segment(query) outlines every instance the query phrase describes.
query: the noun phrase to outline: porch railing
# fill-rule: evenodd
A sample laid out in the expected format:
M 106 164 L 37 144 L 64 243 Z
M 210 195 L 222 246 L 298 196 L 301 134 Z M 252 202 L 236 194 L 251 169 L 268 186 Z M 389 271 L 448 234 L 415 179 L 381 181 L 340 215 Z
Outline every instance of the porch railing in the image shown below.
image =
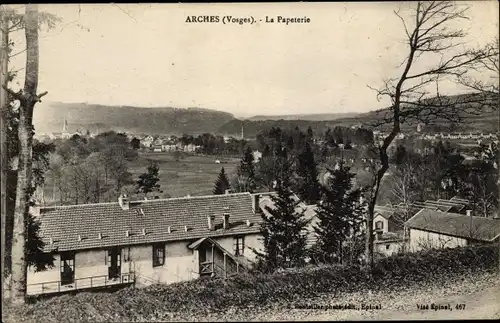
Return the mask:
M 135 282 L 135 273 L 133 272 L 119 274 L 119 277 L 110 279 L 107 275 L 93 276 L 75 279 L 72 283 L 64 284 L 60 281 L 53 281 L 31 284 L 27 285 L 27 294 L 30 295 L 58 293 L 70 291 L 94 288 L 101 287 L 122 285 L 123 284 L 131 284 Z
M 208 261 L 200 263 L 200 274 L 212 274 L 214 270 L 213 265 L 214 264 L 210 261 Z

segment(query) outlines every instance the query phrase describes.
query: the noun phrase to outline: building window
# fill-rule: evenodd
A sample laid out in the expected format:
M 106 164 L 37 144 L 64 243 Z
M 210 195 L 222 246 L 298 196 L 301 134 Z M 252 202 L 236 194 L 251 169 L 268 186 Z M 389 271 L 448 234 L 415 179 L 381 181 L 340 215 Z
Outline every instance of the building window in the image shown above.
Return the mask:
M 382 230 L 383 228 L 383 221 L 377 221 L 375 224 L 377 230 Z
M 60 266 L 60 271 L 63 272 L 64 272 L 65 266 L 72 271 L 74 271 L 74 256 L 73 254 L 69 254 L 63 253 L 62 255 L 61 253 Z
M 235 237 L 234 242 L 234 253 L 236 256 L 240 256 L 244 254 L 244 237 Z
M 386 250 L 389 250 L 390 248 L 390 244 L 386 244 Z
M 164 265 L 165 257 L 165 245 L 163 244 L 154 244 L 153 247 L 153 267 L 160 266 Z

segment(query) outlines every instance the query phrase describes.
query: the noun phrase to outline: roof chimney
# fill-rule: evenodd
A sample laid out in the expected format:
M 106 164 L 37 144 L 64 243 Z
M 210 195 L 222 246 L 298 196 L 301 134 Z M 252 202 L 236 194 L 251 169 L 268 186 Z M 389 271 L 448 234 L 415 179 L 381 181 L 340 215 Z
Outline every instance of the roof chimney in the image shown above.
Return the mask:
M 129 210 L 130 208 L 129 200 L 126 194 L 122 194 L 124 195 L 120 195 L 118 199 L 119 204 L 123 211 L 124 210 Z
M 146 235 L 146 230 L 144 227 L 142 230 L 142 235 Z
M 466 215 L 468 216 L 472 216 L 472 210 L 466 210 Z
M 169 225 L 167 228 L 167 233 L 171 233 L 171 228 Z
M 188 232 L 188 226 L 184 226 L 184 231 L 187 232 Z
M 50 244 L 52 245 L 54 242 L 52 236 L 49 240 Z
M 215 229 L 214 228 L 214 216 L 210 215 L 211 216 L 207 216 L 208 229 L 211 230 Z
M 229 227 L 229 215 L 230 217 L 229 213 L 224 213 L 223 216 L 223 227 L 224 229 L 228 229 Z
M 128 237 L 130 236 L 130 234 L 128 230 L 125 231 L 125 236 Z
M 250 220 L 247 220 L 246 223 L 247 227 L 250 227 L 251 225 L 251 224 Z
M 102 233 L 98 233 L 98 239 L 102 239 Z
M 228 194 L 230 194 L 230 189 L 226 189 L 225 192 L 226 196 Z
M 79 240 L 77 241 L 81 241 L 82 239 L 81 235 L 78 235 L 77 239 Z
M 35 202 L 36 204 L 32 206 L 29 207 L 29 213 L 35 218 L 40 216 L 40 204 L 37 202 Z
M 259 204 L 260 199 L 261 195 L 259 194 L 253 194 L 252 197 L 252 209 L 254 213 L 254 214 L 262 212 L 261 211 Z

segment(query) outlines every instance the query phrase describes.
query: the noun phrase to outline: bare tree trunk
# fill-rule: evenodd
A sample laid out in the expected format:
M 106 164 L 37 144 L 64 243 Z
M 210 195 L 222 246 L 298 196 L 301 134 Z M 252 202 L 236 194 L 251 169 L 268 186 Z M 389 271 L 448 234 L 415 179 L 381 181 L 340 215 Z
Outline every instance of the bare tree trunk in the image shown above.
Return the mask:
M 7 193 L 6 195 L 7 187 L 8 161 L 7 144 L 7 113 L 8 105 L 7 92 L 2 88 L 7 86 L 8 80 L 8 22 L 6 17 L 0 12 L 0 34 L 1 40 L 0 44 L 1 48 L 0 77 L 0 99 L 0 114 L 1 164 L 1 173 L 0 177 L 1 185 L 0 191 L 1 195 L 0 205 L 1 209 L 1 286 L 2 301 L 5 295 L 4 286 L 5 265 L 6 245 L 6 240 Z
M 380 164 L 371 192 L 367 221 L 367 236 L 366 243 L 367 269 L 372 270 L 373 262 L 373 212 L 382 179 L 389 167 L 389 163 L 387 151 L 389 146 L 400 131 L 400 123 L 415 120 L 427 124 L 438 118 L 444 118 L 451 121 L 460 122 L 464 113 L 470 110 L 479 111 L 482 107 L 478 108 L 477 102 L 484 98 L 468 97 L 459 101 L 453 100 L 445 101 L 440 94 L 439 87 L 440 78 L 455 78 L 462 75 L 482 62 L 497 55 L 498 51 L 488 50 L 467 50 L 458 54 L 448 53 L 449 58 L 440 60 L 435 67 L 414 73 L 409 73 L 415 60 L 428 53 L 439 54 L 443 57 L 449 50 L 458 46 L 454 41 L 463 38 L 465 34 L 461 29 L 455 30 L 448 28 L 447 24 L 452 21 L 466 19 L 467 7 L 460 8 L 450 1 L 435 1 L 431 2 L 419 1 L 413 9 L 411 17 L 405 20 L 398 11 L 394 12 L 403 23 L 404 31 L 407 37 L 408 55 L 401 65 L 404 69 L 399 77 L 388 79 L 383 87 L 377 90 L 377 97 L 384 96 L 389 97 L 392 103 L 381 123 L 387 123 L 392 124 L 391 132 L 379 145 Z M 430 93 L 424 89 L 431 83 L 436 83 L 436 95 L 433 100 L 426 95 Z
M 27 266 L 25 257 L 26 243 L 26 217 L 29 210 L 29 201 L 31 193 L 32 179 L 32 152 L 33 130 L 32 124 L 33 110 L 34 106 L 45 93 L 37 95 L 39 61 L 38 44 L 38 9 L 37 5 L 26 5 L 25 24 L 25 31 L 27 48 L 26 71 L 24 90 L 17 93 L 12 93 L 20 100 L 19 117 L 19 127 L 18 132 L 19 144 L 18 182 L 17 183 L 12 250 L 12 270 L 11 285 L 12 290 L 11 299 L 14 304 L 23 304 L 25 301 L 26 289 L 26 278 Z

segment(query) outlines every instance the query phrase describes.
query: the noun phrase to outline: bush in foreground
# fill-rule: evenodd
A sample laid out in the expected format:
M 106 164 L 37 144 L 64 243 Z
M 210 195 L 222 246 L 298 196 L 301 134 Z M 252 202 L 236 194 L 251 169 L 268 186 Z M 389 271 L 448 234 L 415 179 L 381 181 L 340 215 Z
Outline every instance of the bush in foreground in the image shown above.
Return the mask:
M 268 274 L 241 275 L 227 280 L 217 279 L 199 280 L 169 285 L 156 285 L 141 289 L 128 288 L 112 293 L 80 293 L 74 296 L 65 295 L 35 302 L 16 309 L 7 309 L 6 321 L 18 322 L 113 321 L 125 321 L 150 320 L 155 317 L 165 317 L 165 313 L 179 313 L 222 312 L 234 307 L 259 307 L 280 302 L 293 303 L 307 297 L 312 297 L 322 293 L 330 293 L 336 296 L 353 291 L 386 290 L 390 292 L 403 286 L 407 288 L 419 284 L 439 284 L 464 274 L 478 274 L 482 271 L 495 269 L 498 261 L 498 250 L 496 245 L 481 245 L 452 249 L 444 249 L 394 256 L 377 261 L 372 281 L 368 279 L 360 267 L 354 266 L 348 267 L 336 265 L 309 267 Z

